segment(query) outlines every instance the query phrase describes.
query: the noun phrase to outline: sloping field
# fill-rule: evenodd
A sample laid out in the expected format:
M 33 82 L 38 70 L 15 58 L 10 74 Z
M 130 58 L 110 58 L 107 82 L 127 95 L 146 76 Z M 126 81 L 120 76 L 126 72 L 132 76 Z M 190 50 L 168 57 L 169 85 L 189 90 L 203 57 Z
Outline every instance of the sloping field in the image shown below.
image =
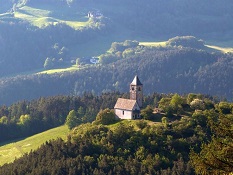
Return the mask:
M 59 138 L 61 138 L 64 140 L 66 140 L 68 132 L 69 132 L 68 127 L 65 125 L 43 132 L 16 142 L 13 142 L 0 147 L 0 166 L 6 163 L 13 162 L 15 158 L 19 158 L 20 157 L 24 154 L 36 149 L 41 145 L 47 141 Z
M 65 11 L 58 15 L 59 13 L 56 11 L 60 9 L 55 9 L 51 8 L 49 9 L 45 9 L 35 8 L 27 6 L 23 6 L 15 11 L 14 13 L 14 17 L 20 19 L 25 20 L 32 24 L 33 25 L 41 28 L 45 27 L 49 25 L 55 25 L 58 23 L 65 23 L 71 27 L 75 29 L 79 29 L 79 28 L 87 25 L 89 21 L 89 19 L 85 17 L 84 13 L 77 13 L 79 12 L 74 13 L 73 11 Z
M 226 53 L 230 52 L 231 53 L 233 52 L 233 48 L 231 47 L 220 46 L 207 44 L 205 45 L 207 48 L 207 50 L 210 49 L 213 51 L 221 52 Z M 164 47 L 168 46 L 166 44 L 167 41 L 163 41 L 161 42 L 140 42 L 139 44 L 144 46 L 153 47 Z M 218 44 L 217 42 L 216 44 Z
M 207 47 L 221 52 L 226 53 L 231 52 L 232 53 L 233 52 L 233 48 L 229 47 L 223 47 L 212 45 L 204 45 Z
M 67 68 L 56 69 L 52 69 L 39 72 L 36 74 L 52 74 L 57 73 L 68 72 L 66 71 L 70 72 L 79 70 L 79 67 L 75 65 L 72 66 Z

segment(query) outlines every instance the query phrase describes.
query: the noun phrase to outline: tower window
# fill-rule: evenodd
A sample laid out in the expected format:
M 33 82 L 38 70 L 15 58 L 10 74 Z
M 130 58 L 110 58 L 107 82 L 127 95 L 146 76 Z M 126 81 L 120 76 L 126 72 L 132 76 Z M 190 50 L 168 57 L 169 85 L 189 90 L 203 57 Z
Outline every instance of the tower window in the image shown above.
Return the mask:
M 124 115 L 124 111 L 122 111 L 122 115 Z
M 132 87 L 132 90 L 134 90 L 134 87 Z
M 141 91 L 141 88 L 139 86 L 138 91 Z

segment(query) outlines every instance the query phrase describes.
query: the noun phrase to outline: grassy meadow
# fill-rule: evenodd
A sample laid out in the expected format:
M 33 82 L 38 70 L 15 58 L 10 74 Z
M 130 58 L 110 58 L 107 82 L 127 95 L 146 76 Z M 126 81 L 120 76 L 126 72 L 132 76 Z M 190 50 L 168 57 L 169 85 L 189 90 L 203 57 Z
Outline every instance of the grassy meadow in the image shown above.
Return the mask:
M 75 65 L 71 65 L 73 66 L 65 68 L 53 69 L 47 70 L 36 73 L 39 74 L 52 74 L 57 73 L 68 72 L 66 71 L 70 72 L 79 70 L 79 67 Z
M 206 44 L 205 46 L 207 51 L 208 50 L 215 52 L 219 52 L 228 53 L 228 52 L 232 53 L 233 51 L 233 47 L 229 47 L 225 45 L 220 44 L 222 43 L 215 42 L 216 44 L 217 45 L 213 44 Z M 138 44 L 148 47 L 165 47 L 167 46 L 166 42 L 168 41 L 163 41 L 159 42 L 141 42 Z
M 232 53 L 233 52 L 233 48 L 229 47 L 223 47 L 212 45 L 204 45 L 207 47 L 211 49 L 219 51 L 224 53 L 228 53 L 228 52 Z
M 0 145 L 4 145 L 2 146 L 0 146 L 0 166 L 6 163 L 8 163 L 13 162 L 15 158 L 19 158 L 20 157 L 24 154 L 29 152 L 32 150 L 36 150 L 41 145 L 47 141 L 54 139 L 61 138 L 66 141 L 67 135 L 69 132 L 68 127 L 65 125 L 40 133 L 35 135 L 24 139 L 6 144 L 0 143 Z
M 168 41 L 163 41 L 159 42 L 139 42 L 139 45 L 141 45 L 149 47 L 166 47 L 166 42 Z
M 49 25 L 55 25 L 59 23 L 65 23 L 69 26 L 75 29 L 78 29 L 87 25 L 89 21 L 90 20 L 86 17 L 85 13 L 79 13 L 71 11 L 62 10 L 62 13 L 58 13 L 59 9 L 53 9 L 52 7 L 48 9 L 44 8 L 40 8 L 36 7 L 37 8 L 27 6 L 23 6 L 15 11 L 14 13 L 14 17 L 20 19 L 25 20 L 32 24 L 33 25 L 38 27 L 41 28 L 45 27 Z

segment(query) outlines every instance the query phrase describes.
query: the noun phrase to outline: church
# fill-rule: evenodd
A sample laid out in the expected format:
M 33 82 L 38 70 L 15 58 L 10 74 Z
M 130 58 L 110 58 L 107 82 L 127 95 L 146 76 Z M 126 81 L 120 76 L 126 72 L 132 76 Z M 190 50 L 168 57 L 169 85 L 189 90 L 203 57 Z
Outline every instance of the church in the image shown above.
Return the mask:
M 130 99 L 118 98 L 118 99 L 114 107 L 114 111 L 117 118 L 124 119 L 137 119 L 141 118 L 140 113 L 140 108 L 142 107 L 143 101 L 143 85 L 140 81 L 137 75 L 135 77 L 130 85 Z

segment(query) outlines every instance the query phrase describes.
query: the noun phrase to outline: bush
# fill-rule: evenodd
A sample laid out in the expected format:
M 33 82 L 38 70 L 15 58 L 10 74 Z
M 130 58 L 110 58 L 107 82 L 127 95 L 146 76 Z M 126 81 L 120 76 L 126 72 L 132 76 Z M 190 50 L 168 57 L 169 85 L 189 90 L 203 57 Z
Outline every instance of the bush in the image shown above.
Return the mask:
M 77 118 L 77 115 L 75 110 L 71 110 L 67 116 L 65 124 L 67 125 L 69 129 L 73 129 L 73 128 L 81 123 L 81 120 Z
M 154 117 L 153 111 L 152 107 L 148 105 L 146 108 L 141 110 L 141 114 L 142 118 L 148 120 L 152 120 Z
M 102 110 L 97 114 L 96 121 L 97 124 L 101 124 L 106 125 L 114 123 L 116 120 L 114 111 L 109 109 L 109 108 Z
M 201 41 L 199 38 L 199 40 L 193 36 L 179 36 L 172 38 L 168 40 L 167 44 L 171 46 L 178 46 L 189 47 L 193 48 L 202 49 L 204 47 L 204 43 L 202 39 Z
M 147 126 L 147 122 L 142 120 L 138 120 L 136 123 L 137 127 L 141 129 L 143 129 Z

